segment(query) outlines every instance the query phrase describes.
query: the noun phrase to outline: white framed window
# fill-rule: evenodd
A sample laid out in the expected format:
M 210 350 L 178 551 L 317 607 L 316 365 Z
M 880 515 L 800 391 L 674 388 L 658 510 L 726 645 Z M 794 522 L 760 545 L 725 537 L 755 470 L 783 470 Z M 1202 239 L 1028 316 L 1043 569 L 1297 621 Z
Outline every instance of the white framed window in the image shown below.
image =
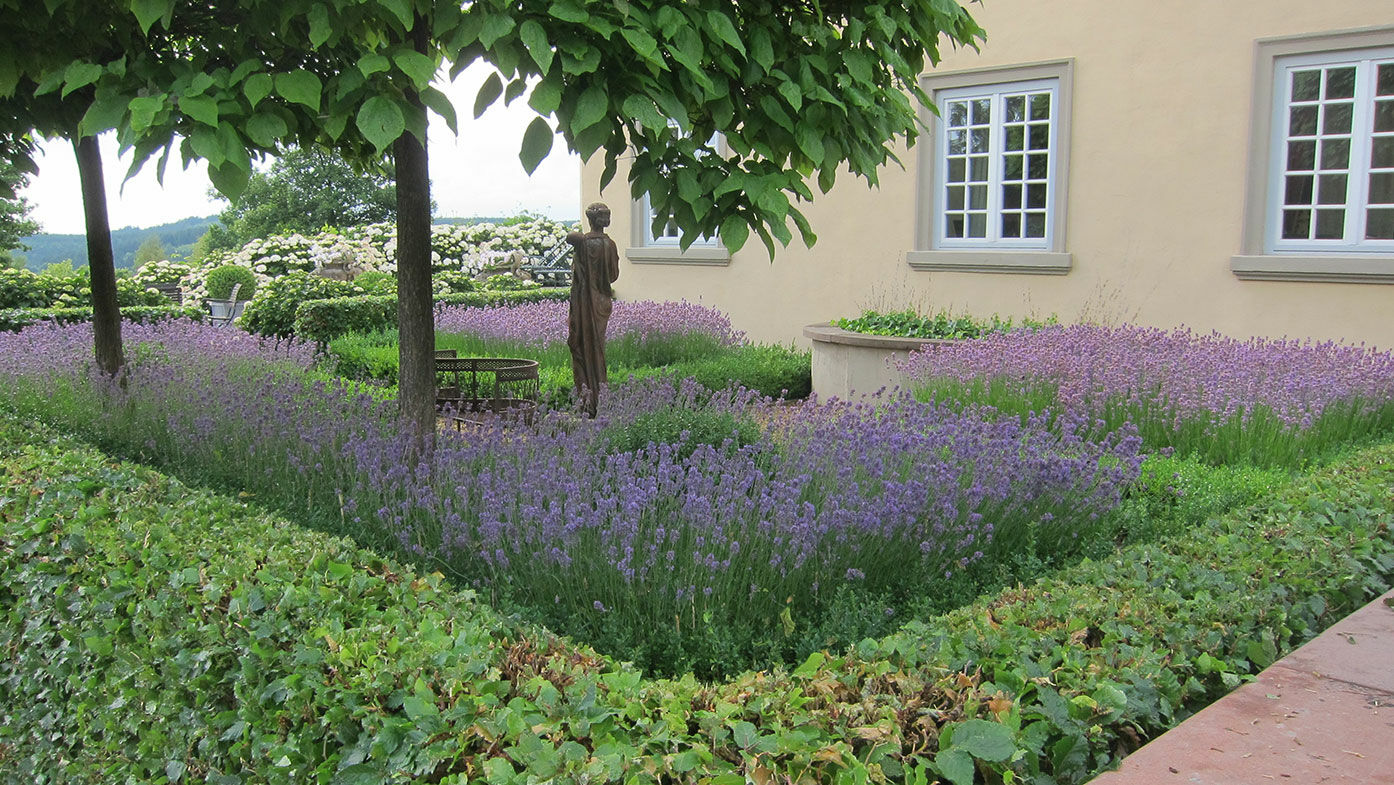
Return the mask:
M 1072 258 L 1066 247 L 1066 226 L 1073 63 L 1072 59 L 924 75 L 920 84 L 933 101 L 934 110 L 921 113 L 929 133 L 918 157 L 919 183 L 915 215 L 915 246 L 905 257 L 913 270 L 1004 273 L 1065 274 L 1072 268 Z
M 725 265 L 730 263 L 730 252 L 720 243 L 719 238 L 705 235 L 698 238 L 686 249 L 681 248 L 681 231 L 671 217 L 655 230 L 654 224 L 659 217 L 650 201 L 649 194 L 634 201 L 632 246 L 626 250 L 626 258 L 633 263 L 650 264 Z M 719 152 L 724 150 L 724 138 L 718 131 L 708 141 L 708 147 Z
M 1394 253 L 1394 47 L 1390 48 L 1301 55 L 1277 59 L 1275 71 L 1272 157 L 1269 172 L 1268 248 L 1273 252 Z
M 1043 250 L 1050 247 L 1054 183 L 1053 172 L 1058 125 L 1054 121 L 1059 82 L 1049 79 L 943 91 L 935 96 L 942 122 L 936 141 L 939 159 L 936 182 L 935 246 L 942 248 L 1014 248 Z
M 654 229 L 654 222 L 659 218 L 650 203 L 649 197 L 646 193 L 642 198 L 639 213 L 644 218 L 642 229 L 642 245 L 646 246 L 669 247 L 680 247 L 681 232 L 675 221 L 669 218 L 656 233 Z M 714 247 L 720 245 L 717 238 L 704 235 L 693 242 L 692 246 Z

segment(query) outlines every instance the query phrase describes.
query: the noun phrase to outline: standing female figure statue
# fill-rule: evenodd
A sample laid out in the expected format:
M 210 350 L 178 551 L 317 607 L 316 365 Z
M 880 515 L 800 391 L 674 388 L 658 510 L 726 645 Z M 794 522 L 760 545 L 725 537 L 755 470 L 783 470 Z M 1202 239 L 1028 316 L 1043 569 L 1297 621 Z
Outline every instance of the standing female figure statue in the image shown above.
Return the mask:
M 588 206 L 585 211 L 591 232 L 571 232 L 565 240 L 574 247 L 574 256 L 568 318 L 568 344 L 571 355 L 575 389 L 585 411 L 593 418 L 596 413 L 600 387 L 606 383 L 605 334 L 612 309 L 613 293 L 612 284 L 619 276 L 619 258 L 616 244 L 604 231 L 610 223 L 610 210 L 605 204 L 597 202 Z

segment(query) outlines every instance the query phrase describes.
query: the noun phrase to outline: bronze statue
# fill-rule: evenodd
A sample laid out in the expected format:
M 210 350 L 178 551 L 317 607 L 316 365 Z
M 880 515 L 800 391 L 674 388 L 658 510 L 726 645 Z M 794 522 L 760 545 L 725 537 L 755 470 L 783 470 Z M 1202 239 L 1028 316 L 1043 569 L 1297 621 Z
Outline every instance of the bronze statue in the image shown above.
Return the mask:
M 571 355 L 575 389 L 585 411 L 593 418 L 596 413 L 600 387 L 606 383 L 605 336 L 609 318 L 612 311 L 613 283 L 619 276 L 619 259 L 617 245 L 604 231 L 610 223 L 610 210 L 605 204 L 597 202 L 588 206 L 585 212 L 591 231 L 587 233 L 573 232 L 566 237 L 574 249 L 568 323 L 568 344 Z

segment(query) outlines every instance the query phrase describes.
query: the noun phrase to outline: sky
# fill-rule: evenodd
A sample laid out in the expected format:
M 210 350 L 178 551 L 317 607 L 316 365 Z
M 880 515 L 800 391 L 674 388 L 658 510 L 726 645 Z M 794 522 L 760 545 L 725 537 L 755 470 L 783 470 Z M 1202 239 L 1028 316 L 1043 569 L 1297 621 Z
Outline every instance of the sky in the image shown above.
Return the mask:
M 535 115 L 522 97 L 506 108 L 500 100 L 477 120 L 473 118 L 474 97 L 489 72 L 487 65 L 477 64 L 465 70 L 455 82 L 438 86 L 452 98 L 458 115 L 458 138 L 431 112 L 428 145 L 433 197 L 441 217 L 502 216 L 530 210 L 555 218 L 576 219 L 580 213 L 580 159 L 557 137 L 551 154 L 529 178 L 517 157 L 526 125 Z M 210 185 L 203 162 L 193 162 L 187 170 L 181 168 L 177 148 L 170 158 L 162 185 L 154 175 L 159 156 L 152 157 L 140 173 L 123 183 L 132 156 L 119 157 L 113 133 L 101 137 L 111 228 L 149 227 L 189 217 L 215 215 L 227 205 L 208 196 Z M 32 215 L 47 233 L 78 234 L 85 233 L 76 160 L 71 143 L 61 139 L 41 143 L 38 161 L 40 172 L 21 193 L 34 205 Z

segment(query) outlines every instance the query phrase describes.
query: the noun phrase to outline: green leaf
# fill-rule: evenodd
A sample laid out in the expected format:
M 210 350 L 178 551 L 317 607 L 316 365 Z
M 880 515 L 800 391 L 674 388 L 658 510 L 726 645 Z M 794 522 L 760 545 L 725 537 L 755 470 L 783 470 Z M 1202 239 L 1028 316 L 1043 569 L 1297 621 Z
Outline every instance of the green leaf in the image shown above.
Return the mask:
M 458 134 L 457 117 L 453 104 L 447 95 L 435 88 L 427 86 L 420 94 L 423 103 L 442 118 L 452 132 Z
M 535 20 L 529 19 L 520 26 L 519 34 L 529 54 L 537 65 L 543 75 L 547 74 L 553 61 L 554 54 L 542 26 Z
M 131 0 L 130 6 L 132 11 L 135 15 L 143 33 L 148 34 L 149 30 L 153 23 L 172 11 L 173 0 Z
M 813 652 L 797 669 L 793 671 L 792 675 L 801 678 L 810 678 L 817 673 L 824 663 L 826 659 L 826 655 L 821 652 Z
M 252 108 L 256 107 L 259 102 L 273 90 L 273 80 L 271 75 L 266 73 L 256 73 L 247 77 L 243 83 L 243 92 Z
M 379 785 L 389 779 L 384 769 L 380 768 L 378 764 L 368 763 L 359 763 L 341 769 L 335 773 L 330 785 Z
M 412 5 L 411 0 L 379 0 L 380 4 L 395 15 L 405 29 L 411 28 L 413 21 Z
M 529 174 L 533 173 L 541 162 L 550 152 L 553 144 L 554 134 L 549 124 L 542 117 L 536 117 L 531 122 L 525 132 L 520 153 L 520 159 L 525 170 Z
M 626 27 L 621 29 L 620 33 L 635 51 L 646 59 L 656 59 L 658 43 L 647 31 L 638 28 Z
M 550 16 L 560 21 L 578 24 L 583 24 L 589 21 L 590 15 L 574 0 L 556 0 L 551 5 L 549 11 Z
M 275 75 L 275 86 L 276 92 L 288 101 L 301 104 L 316 111 L 320 108 L 322 85 L 318 76 L 308 71 L 300 70 Z
M 365 77 L 380 72 L 388 70 L 391 66 L 391 61 L 384 55 L 376 53 L 372 53 L 364 56 L 358 61 L 357 66 L 359 70 Z
M 814 123 L 798 123 L 796 127 L 796 137 L 801 151 L 816 165 L 822 163 L 825 153 L 821 131 Z
M 561 97 L 561 80 L 553 77 L 547 77 L 533 87 L 528 103 L 534 110 L 543 115 L 551 115 L 559 108 Z
M 955 725 L 952 739 L 952 747 L 966 752 L 977 758 L 992 762 L 1001 762 L 1010 758 L 1017 751 L 1011 730 L 1001 723 L 979 719 L 971 719 Z
M 504 100 L 505 105 L 509 105 L 520 96 L 527 88 L 527 79 L 521 76 L 509 83 L 505 89 Z
M 487 49 L 512 30 L 516 24 L 510 15 L 500 13 L 487 15 L 479 35 L 479 41 Z
M 738 721 L 731 724 L 732 736 L 736 746 L 742 749 L 747 749 L 753 745 L 757 737 L 757 730 L 752 723 L 745 721 Z
M 166 763 L 165 770 L 166 776 L 170 783 L 176 783 L 180 781 L 187 769 L 187 765 L 181 761 L 175 760 L 171 760 Z
M 334 31 L 330 22 L 328 9 L 322 4 L 317 3 L 312 6 L 307 15 L 309 26 L 309 40 L 312 48 L 317 48 L 328 40 Z
M 738 252 L 748 239 L 749 227 L 746 221 L 739 216 L 732 215 L 723 221 L 720 228 L 720 236 L 722 244 L 732 253 Z
M 739 51 L 742 55 L 746 55 L 746 49 L 730 17 L 718 10 L 709 10 L 706 16 L 709 29 L 716 34 L 716 36 L 729 45 Z
M 74 62 L 68 66 L 63 75 L 64 87 L 60 96 L 65 98 L 72 92 L 96 81 L 100 78 L 103 72 L 103 68 L 95 64 L 80 62 Z
M 373 144 L 379 154 L 383 153 L 387 148 L 401 136 L 405 129 L 405 118 L 399 106 L 394 102 L 382 96 L 373 96 L 365 101 L 357 114 L 356 123 L 359 130 L 368 141 Z
M 436 62 L 431 57 L 413 50 L 404 50 L 393 55 L 393 61 L 402 72 L 412 79 L 415 86 L 419 88 L 429 85 L 434 78 L 437 68 Z
M 91 136 L 116 127 L 124 116 L 128 106 L 126 99 L 114 91 L 99 90 L 96 97 L 79 122 L 78 130 L 80 136 Z
M 479 118 L 501 95 L 503 88 L 502 80 L 497 72 L 491 72 L 481 87 L 476 97 L 474 105 L 474 118 Z
M 486 781 L 491 785 L 505 785 L 516 775 L 516 771 L 511 763 L 502 757 L 493 757 L 486 760 L 483 765 Z
M 433 700 L 417 696 L 409 696 L 403 700 L 403 709 L 414 722 L 419 722 L 422 718 L 437 716 L 440 711 Z
M 667 119 L 657 108 L 651 100 L 644 96 L 636 94 L 632 94 L 625 98 L 622 108 L 625 115 L 638 121 L 642 126 L 652 129 L 660 129 L 666 127 Z
M 597 84 L 591 84 L 582 94 L 579 99 L 570 124 L 572 133 L 576 134 L 604 120 L 606 116 L 608 107 L 608 97 L 604 89 Z
M 767 74 L 772 67 L 774 62 L 774 54 L 770 35 L 764 27 L 756 27 L 751 34 L 750 56 Z
M 935 755 L 934 764 L 940 774 L 955 785 L 973 785 L 975 772 L 972 756 L 956 748 L 945 750 L 941 750 Z
M 129 105 L 131 130 L 138 134 L 146 130 L 152 125 L 155 116 L 164 106 L 164 99 L 159 96 L 146 96 L 132 99 Z
M 285 136 L 289 129 L 286 123 L 278 114 L 263 112 L 255 115 L 246 124 L 245 129 L 249 138 L 258 145 L 265 148 L 273 147 L 279 139 Z
M 84 643 L 90 651 L 98 655 L 106 656 L 113 654 L 114 648 L 111 637 L 94 636 L 84 637 Z
M 187 116 L 199 123 L 210 126 L 217 126 L 219 115 L 217 101 L 209 96 L 183 97 L 179 102 L 179 108 Z

